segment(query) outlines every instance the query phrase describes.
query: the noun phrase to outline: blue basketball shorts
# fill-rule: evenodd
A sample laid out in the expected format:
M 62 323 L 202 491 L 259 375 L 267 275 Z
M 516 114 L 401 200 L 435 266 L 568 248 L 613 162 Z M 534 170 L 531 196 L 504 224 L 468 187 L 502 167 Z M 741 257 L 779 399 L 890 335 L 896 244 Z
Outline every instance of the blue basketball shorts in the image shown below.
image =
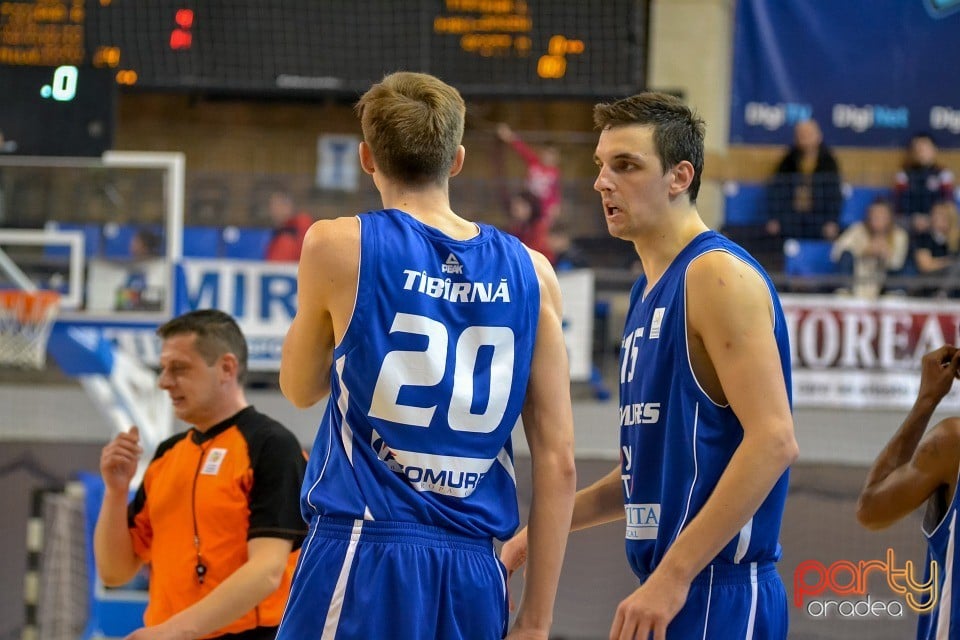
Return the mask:
M 788 603 L 785 588 L 773 563 L 760 563 L 740 564 L 716 563 L 709 566 L 694 579 L 684 606 L 667 627 L 667 640 L 786 640 L 788 629 Z
M 505 571 L 497 556 L 491 539 L 478 539 L 452 533 L 436 527 L 407 523 L 319 518 L 314 519 L 302 547 L 287 606 L 277 636 L 277 640 L 366 640 L 374 638 L 401 638 L 413 640 L 457 639 L 498 640 L 506 635 L 508 616 Z

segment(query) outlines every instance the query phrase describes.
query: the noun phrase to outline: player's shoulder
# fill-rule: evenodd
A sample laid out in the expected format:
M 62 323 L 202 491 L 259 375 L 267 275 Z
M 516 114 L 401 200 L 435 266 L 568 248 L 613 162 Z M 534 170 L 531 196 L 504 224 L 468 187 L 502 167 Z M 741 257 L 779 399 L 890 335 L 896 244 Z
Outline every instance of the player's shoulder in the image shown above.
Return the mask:
M 545 275 L 556 279 L 556 275 L 552 265 L 548 259 L 541 253 L 524 245 L 522 245 L 524 249 L 529 256 L 533 264 L 534 269 L 539 279 Z
M 960 463 L 960 417 L 956 416 L 952 416 L 941 420 L 930 429 L 923 441 L 924 445 L 936 449 L 938 453 L 942 452 L 951 453 Z
M 359 223 L 355 217 L 344 217 L 340 218 L 317 220 L 309 228 L 304 239 L 301 263 L 307 261 L 311 267 L 324 268 L 323 273 L 329 273 L 336 272 L 356 262 L 350 258 L 355 258 L 359 251 L 360 231 Z
M 945 483 L 952 483 L 957 477 L 958 464 L 960 464 L 960 417 L 949 417 L 942 420 L 932 427 L 925 435 L 918 446 L 913 458 L 912 464 L 918 469 L 928 474 L 933 474 Z
M 360 234 L 360 226 L 357 217 L 351 216 L 328 219 L 315 220 L 309 227 L 307 234 L 306 242 L 317 244 L 327 244 L 342 241 L 356 240 Z
M 707 295 L 713 294 L 728 298 L 732 295 L 768 295 L 769 291 L 766 280 L 760 269 L 745 257 L 724 246 L 718 246 L 702 253 L 693 258 L 687 268 L 686 277 L 688 292 Z
M 521 245 L 530 257 L 540 290 L 547 295 L 551 299 L 555 297 L 559 299 L 560 294 L 559 281 L 553 266 L 547 258 L 541 253 L 524 245 Z M 542 302 L 544 297 L 542 294 Z
M 721 335 L 739 334 L 751 327 L 767 326 L 775 321 L 775 292 L 756 266 L 741 256 L 727 250 L 720 249 L 707 252 L 694 259 L 688 266 L 685 287 L 687 316 L 690 327 L 694 333 Z

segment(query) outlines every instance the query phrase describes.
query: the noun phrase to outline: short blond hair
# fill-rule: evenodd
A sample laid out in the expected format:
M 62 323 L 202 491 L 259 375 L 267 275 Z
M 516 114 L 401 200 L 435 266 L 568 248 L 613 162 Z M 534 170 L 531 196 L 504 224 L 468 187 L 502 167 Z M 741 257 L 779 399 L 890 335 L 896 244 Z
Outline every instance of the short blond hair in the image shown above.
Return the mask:
M 455 88 L 428 74 L 408 72 L 397 72 L 384 77 L 382 81 L 374 85 L 360 98 L 355 108 L 361 122 L 364 139 L 369 146 L 379 169 L 389 177 L 408 184 L 443 183 L 448 177 L 463 137 L 465 114 L 465 102 Z

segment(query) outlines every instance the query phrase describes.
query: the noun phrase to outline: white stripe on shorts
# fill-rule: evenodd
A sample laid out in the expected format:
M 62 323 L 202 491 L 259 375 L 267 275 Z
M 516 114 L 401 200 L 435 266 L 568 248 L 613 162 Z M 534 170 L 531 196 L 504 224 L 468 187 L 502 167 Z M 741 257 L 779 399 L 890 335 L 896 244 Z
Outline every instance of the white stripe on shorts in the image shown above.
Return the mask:
M 749 614 L 747 630 L 746 629 L 745 640 L 751 640 L 754 635 L 755 622 L 758 602 L 758 566 L 755 562 L 750 564 L 751 601 L 751 605 Z
M 340 617 L 342 613 L 347 583 L 352 566 L 363 525 L 363 520 L 355 520 L 349 543 L 330 603 L 322 634 L 321 640 L 334 640 L 338 627 Z
M 711 564 L 710 569 L 710 576 L 706 609 L 704 621 L 702 640 L 707 637 L 707 632 L 710 609 L 712 594 L 712 588 L 714 568 Z

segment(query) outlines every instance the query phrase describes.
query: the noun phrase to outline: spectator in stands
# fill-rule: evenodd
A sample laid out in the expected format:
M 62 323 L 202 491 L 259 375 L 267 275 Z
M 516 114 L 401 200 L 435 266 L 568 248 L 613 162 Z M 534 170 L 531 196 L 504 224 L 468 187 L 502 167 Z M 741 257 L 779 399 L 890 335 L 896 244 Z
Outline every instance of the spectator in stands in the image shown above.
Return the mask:
M 956 204 L 951 200 L 941 200 L 933 204 L 930 213 L 930 229 L 915 236 L 914 257 L 918 274 L 932 285 L 920 288 L 919 295 L 945 297 L 957 274 L 958 258 L 960 251 L 960 221 Z
M 922 132 L 912 136 L 909 142 L 906 159 L 902 168 L 896 175 L 894 189 L 896 213 L 909 221 L 909 225 L 914 234 L 927 231 L 930 225 L 929 215 L 934 202 L 943 199 L 953 199 L 954 176 L 952 172 L 939 164 L 937 160 L 938 148 L 930 134 Z
M 589 267 L 591 263 L 579 243 L 571 237 L 566 227 L 562 222 L 554 227 L 549 236 L 550 246 L 555 258 L 553 264 L 557 272 Z
M 142 226 L 132 237 L 130 241 L 129 250 L 132 259 L 137 260 L 147 259 L 159 256 L 161 251 L 162 243 L 160 235 L 150 229 Z
M 502 123 L 497 126 L 497 136 L 505 143 L 510 145 L 521 157 L 527 165 L 527 173 L 525 181 L 525 189 L 533 194 L 538 198 L 549 229 L 560 213 L 562 185 L 559 165 L 560 155 L 556 146 L 546 145 L 538 152 L 523 142 L 507 124 Z
M 768 187 L 768 209 L 769 219 L 766 226 L 767 233 L 780 239 L 793 238 L 834 240 L 838 236 L 840 229 L 838 222 L 842 207 L 841 181 L 838 163 L 829 148 L 823 144 L 821 131 L 816 121 L 811 119 L 798 122 L 794 130 L 794 143 L 782 159 Z
M 544 213 L 541 200 L 529 190 L 524 190 L 515 194 L 510 198 L 509 207 L 510 224 L 506 231 L 516 237 L 528 247 L 543 254 L 551 263 L 555 265 L 555 255 L 551 245 L 550 230 L 550 223 Z
M 299 260 L 304 238 L 307 231 L 313 222 L 313 218 L 305 212 L 296 210 L 295 204 L 291 195 L 284 191 L 274 191 L 270 196 L 268 202 L 269 214 L 274 227 L 274 231 L 265 253 L 265 259 L 269 261 L 285 261 L 294 262 Z
M 127 269 L 127 276 L 122 285 L 118 287 L 115 293 L 115 311 L 154 311 L 162 308 L 163 288 L 156 282 L 151 283 L 151 274 L 150 261 L 161 256 L 162 240 L 159 234 L 147 227 L 140 227 L 131 238 L 128 247 L 131 260 Z
M 909 237 L 906 231 L 895 223 L 892 205 L 883 199 L 870 203 L 864 220 L 853 224 L 840 235 L 834 243 L 831 252 L 831 260 L 840 264 L 840 272 L 853 276 L 850 292 L 857 297 L 875 300 L 883 291 L 887 276 L 904 268 L 909 248 Z

